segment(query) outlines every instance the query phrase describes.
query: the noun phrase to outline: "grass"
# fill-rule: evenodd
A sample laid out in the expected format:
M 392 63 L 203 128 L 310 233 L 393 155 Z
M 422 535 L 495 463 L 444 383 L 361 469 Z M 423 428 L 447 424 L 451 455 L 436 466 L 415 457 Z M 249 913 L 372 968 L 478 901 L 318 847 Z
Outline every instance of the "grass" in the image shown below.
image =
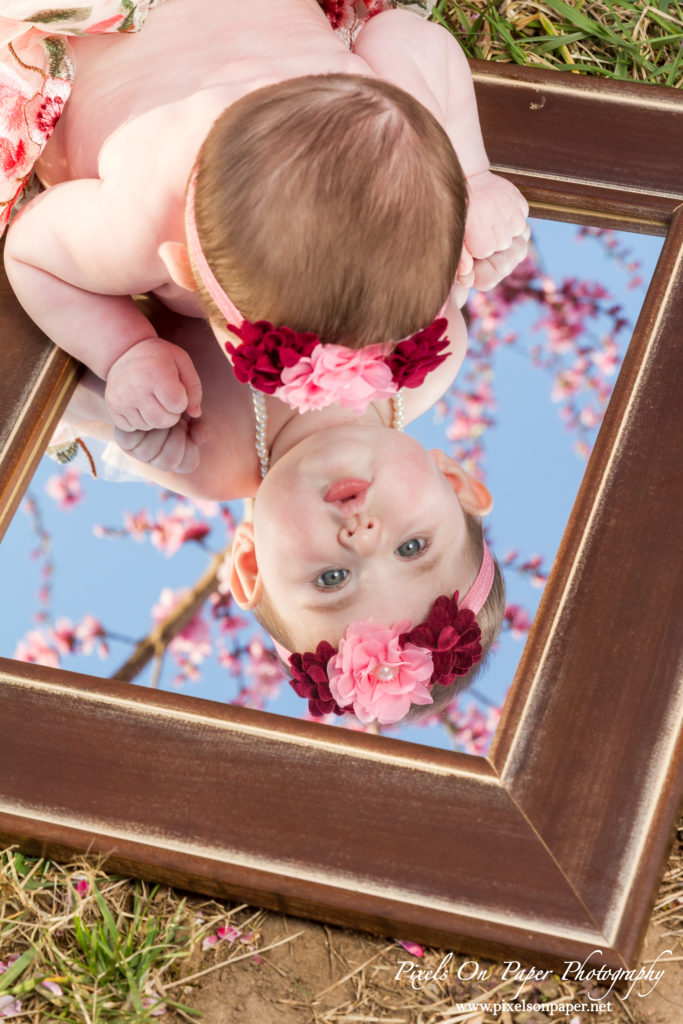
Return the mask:
M 157 990 L 165 975 L 185 958 L 198 933 L 187 920 L 184 900 L 159 901 L 160 887 L 108 876 L 84 860 L 64 868 L 43 859 L 30 858 L 11 848 L 0 853 L 0 959 L 10 966 L 0 976 L 0 1019 L 14 999 L 14 1011 L 29 1005 L 42 1021 L 89 1021 L 93 1024 L 140 1022 L 151 1020 L 162 1000 Z
M 11 847 L 0 852 L 0 1020 L 11 1008 L 13 1016 L 30 1016 L 39 1021 L 86 1022 L 90 1024 L 140 1024 L 153 1020 L 164 1007 L 173 1008 L 193 1019 L 196 1013 L 169 994 L 180 974 L 180 965 L 207 934 L 237 911 L 222 908 L 207 917 L 202 911 L 207 902 L 192 896 L 192 909 L 173 890 L 106 874 L 85 858 L 64 866 L 26 856 Z
M 524 0 L 438 0 L 432 16 L 453 32 L 469 57 L 514 63 L 525 66 L 548 68 L 603 77 L 683 88 L 683 4 L 675 0 L 640 0 L 616 3 L 609 0 L 545 0 L 541 3 Z
M 445 953 L 435 950 L 404 952 L 396 943 L 302 921 L 291 934 L 284 918 L 107 874 L 84 857 L 62 866 L 41 858 L 27 857 L 13 847 L 0 851 L 0 1021 L 5 1010 L 16 1020 L 64 1024 L 145 1024 L 165 1014 L 165 1023 L 296 1019 L 308 1024 L 557 1024 L 561 1020 L 588 1023 L 583 1014 L 568 1017 L 566 1005 L 598 998 L 607 992 L 593 981 L 562 979 L 557 973 L 539 982 L 503 979 L 503 966 L 477 957 L 487 978 L 474 982 L 450 969 L 447 976 L 434 977 Z M 672 961 L 680 961 L 683 946 L 683 822 L 653 909 L 653 920 L 664 933 Z M 457 1001 L 546 1003 L 544 1012 L 501 1015 L 453 1007 Z M 599 1014 L 604 1024 L 644 1024 L 638 1009 L 639 999 L 625 1001 L 614 991 L 611 1012 Z M 223 972 L 206 1015 L 176 998 L 178 991 L 191 1002 L 208 975 Z M 397 966 L 408 959 L 435 980 L 412 988 L 408 978 L 396 978 Z M 241 939 L 207 946 L 206 936 L 215 935 L 220 924 Z M 272 925 L 285 921 L 285 936 L 264 946 L 262 937 L 274 936 Z M 245 1017 L 244 988 L 250 993 L 250 1017 Z M 237 962 L 242 970 L 242 987 L 237 984 Z

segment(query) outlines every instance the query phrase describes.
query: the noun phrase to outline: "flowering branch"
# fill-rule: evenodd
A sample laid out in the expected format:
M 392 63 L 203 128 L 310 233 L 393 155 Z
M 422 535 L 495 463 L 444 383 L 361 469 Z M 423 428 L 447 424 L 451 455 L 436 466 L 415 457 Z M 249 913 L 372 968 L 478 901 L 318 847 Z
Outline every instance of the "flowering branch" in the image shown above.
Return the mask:
M 160 656 L 166 649 L 172 640 L 189 625 L 212 593 L 218 591 L 219 571 L 230 552 L 230 544 L 224 550 L 213 558 L 207 570 L 187 593 L 173 608 L 170 614 L 153 628 L 148 635 L 139 642 L 128 660 L 110 677 L 118 680 L 130 682 L 138 675 L 155 656 Z

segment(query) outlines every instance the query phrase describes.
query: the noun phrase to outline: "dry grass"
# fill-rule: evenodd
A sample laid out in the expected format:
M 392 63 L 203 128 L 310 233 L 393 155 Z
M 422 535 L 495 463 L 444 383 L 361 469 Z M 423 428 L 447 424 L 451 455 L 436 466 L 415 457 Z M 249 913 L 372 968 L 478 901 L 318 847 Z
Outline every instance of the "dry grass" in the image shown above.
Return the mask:
M 683 5 L 665 0 L 617 3 L 606 0 L 546 0 L 542 3 L 525 0 L 439 0 L 433 16 L 452 31 L 469 56 L 490 60 L 513 62 L 517 64 L 676 87 L 683 87 Z
M 456 967 L 471 957 L 463 953 L 438 973 L 445 951 L 426 950 L 423 958 L 406 952 L 397 943 L 208 899 L 106 874 L 96 863 L 82 858 L 62 866 L 8 849 L 0 852 L 0 961 L 19 955 L 9 971 L 0 974 L 0 1009 L 15 1000 L 16 1020 L 63 1021 L 73 1024 L 143 1024 L 165 1008 L 165 1024 L 204 1019 L 208 1024 L 258 1020 L 259 1024 L 304 1021 L 313 1024 L 472 1024 L 535 1024 L 563 1020 L 582 1024 L 594 1015 L 566 1014 L 565 1003 L 586 1003 L 606 993 L 590 981 L 578 983 L 554 975 L 539 983 L 502 980 L 503 964 L 476 958 L 487 979 L 479 982 L 458 979 Z M 654 905 L 653 920 L 669 949 L 672 963 L 683 958 L 683 823 Z M 598 1015 L 606 1024 L 642 1024 L 644 1004 L 636 998 L 625 1000 L 612 992 L 611 1012 Z M 480 1004 L 519 1000 L 547 1005 L 543 1012 L 493 1013 L 477 1008 L 457 1013 L 453 1004 L 473 1001 Z M 407 961 L 435 976 L 412 988 L 405 969 L 397 980 L 400 963 Z M 206 949 L 206 938 L 227 927 L 235 930 Z M 45 981 L 58 984 L 61 994 L 51 992 Z

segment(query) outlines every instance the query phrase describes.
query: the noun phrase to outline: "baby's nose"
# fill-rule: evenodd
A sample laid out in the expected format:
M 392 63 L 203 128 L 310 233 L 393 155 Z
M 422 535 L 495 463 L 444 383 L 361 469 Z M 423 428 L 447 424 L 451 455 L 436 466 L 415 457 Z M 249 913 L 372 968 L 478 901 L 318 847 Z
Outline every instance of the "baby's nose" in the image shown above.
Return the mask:
M 362 554 L 370 554 L 374 552 L 379 544 L 381 533 L 381 526 L 379 520 L 374 516 L 362 513 L 350 517 L 341 528 L 339 532 L 339 539 L 342 544 Z

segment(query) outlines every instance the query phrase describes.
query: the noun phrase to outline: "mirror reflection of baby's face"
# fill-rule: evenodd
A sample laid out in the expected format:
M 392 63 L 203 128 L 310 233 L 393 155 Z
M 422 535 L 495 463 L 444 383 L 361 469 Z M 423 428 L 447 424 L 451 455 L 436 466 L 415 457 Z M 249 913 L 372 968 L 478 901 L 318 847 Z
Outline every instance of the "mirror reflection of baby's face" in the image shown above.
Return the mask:
M 336 645 L 350 622 L 373 618 L 392 624 L 402 619 L 422 621 L 438 594 L 467 591 L 479 568 L 467 555 L 467 527 L 460 499 L 462 476 L 441 471 L 434 457 L 410 436 L 381 427 L 347 425 L 316 432 L 281 457 L 265 478 L 256 499 L 253 523 L 256 561 L 261 584 L 278 615 L 288 624 L 296 650 L 313 649 L 324 638 Z

